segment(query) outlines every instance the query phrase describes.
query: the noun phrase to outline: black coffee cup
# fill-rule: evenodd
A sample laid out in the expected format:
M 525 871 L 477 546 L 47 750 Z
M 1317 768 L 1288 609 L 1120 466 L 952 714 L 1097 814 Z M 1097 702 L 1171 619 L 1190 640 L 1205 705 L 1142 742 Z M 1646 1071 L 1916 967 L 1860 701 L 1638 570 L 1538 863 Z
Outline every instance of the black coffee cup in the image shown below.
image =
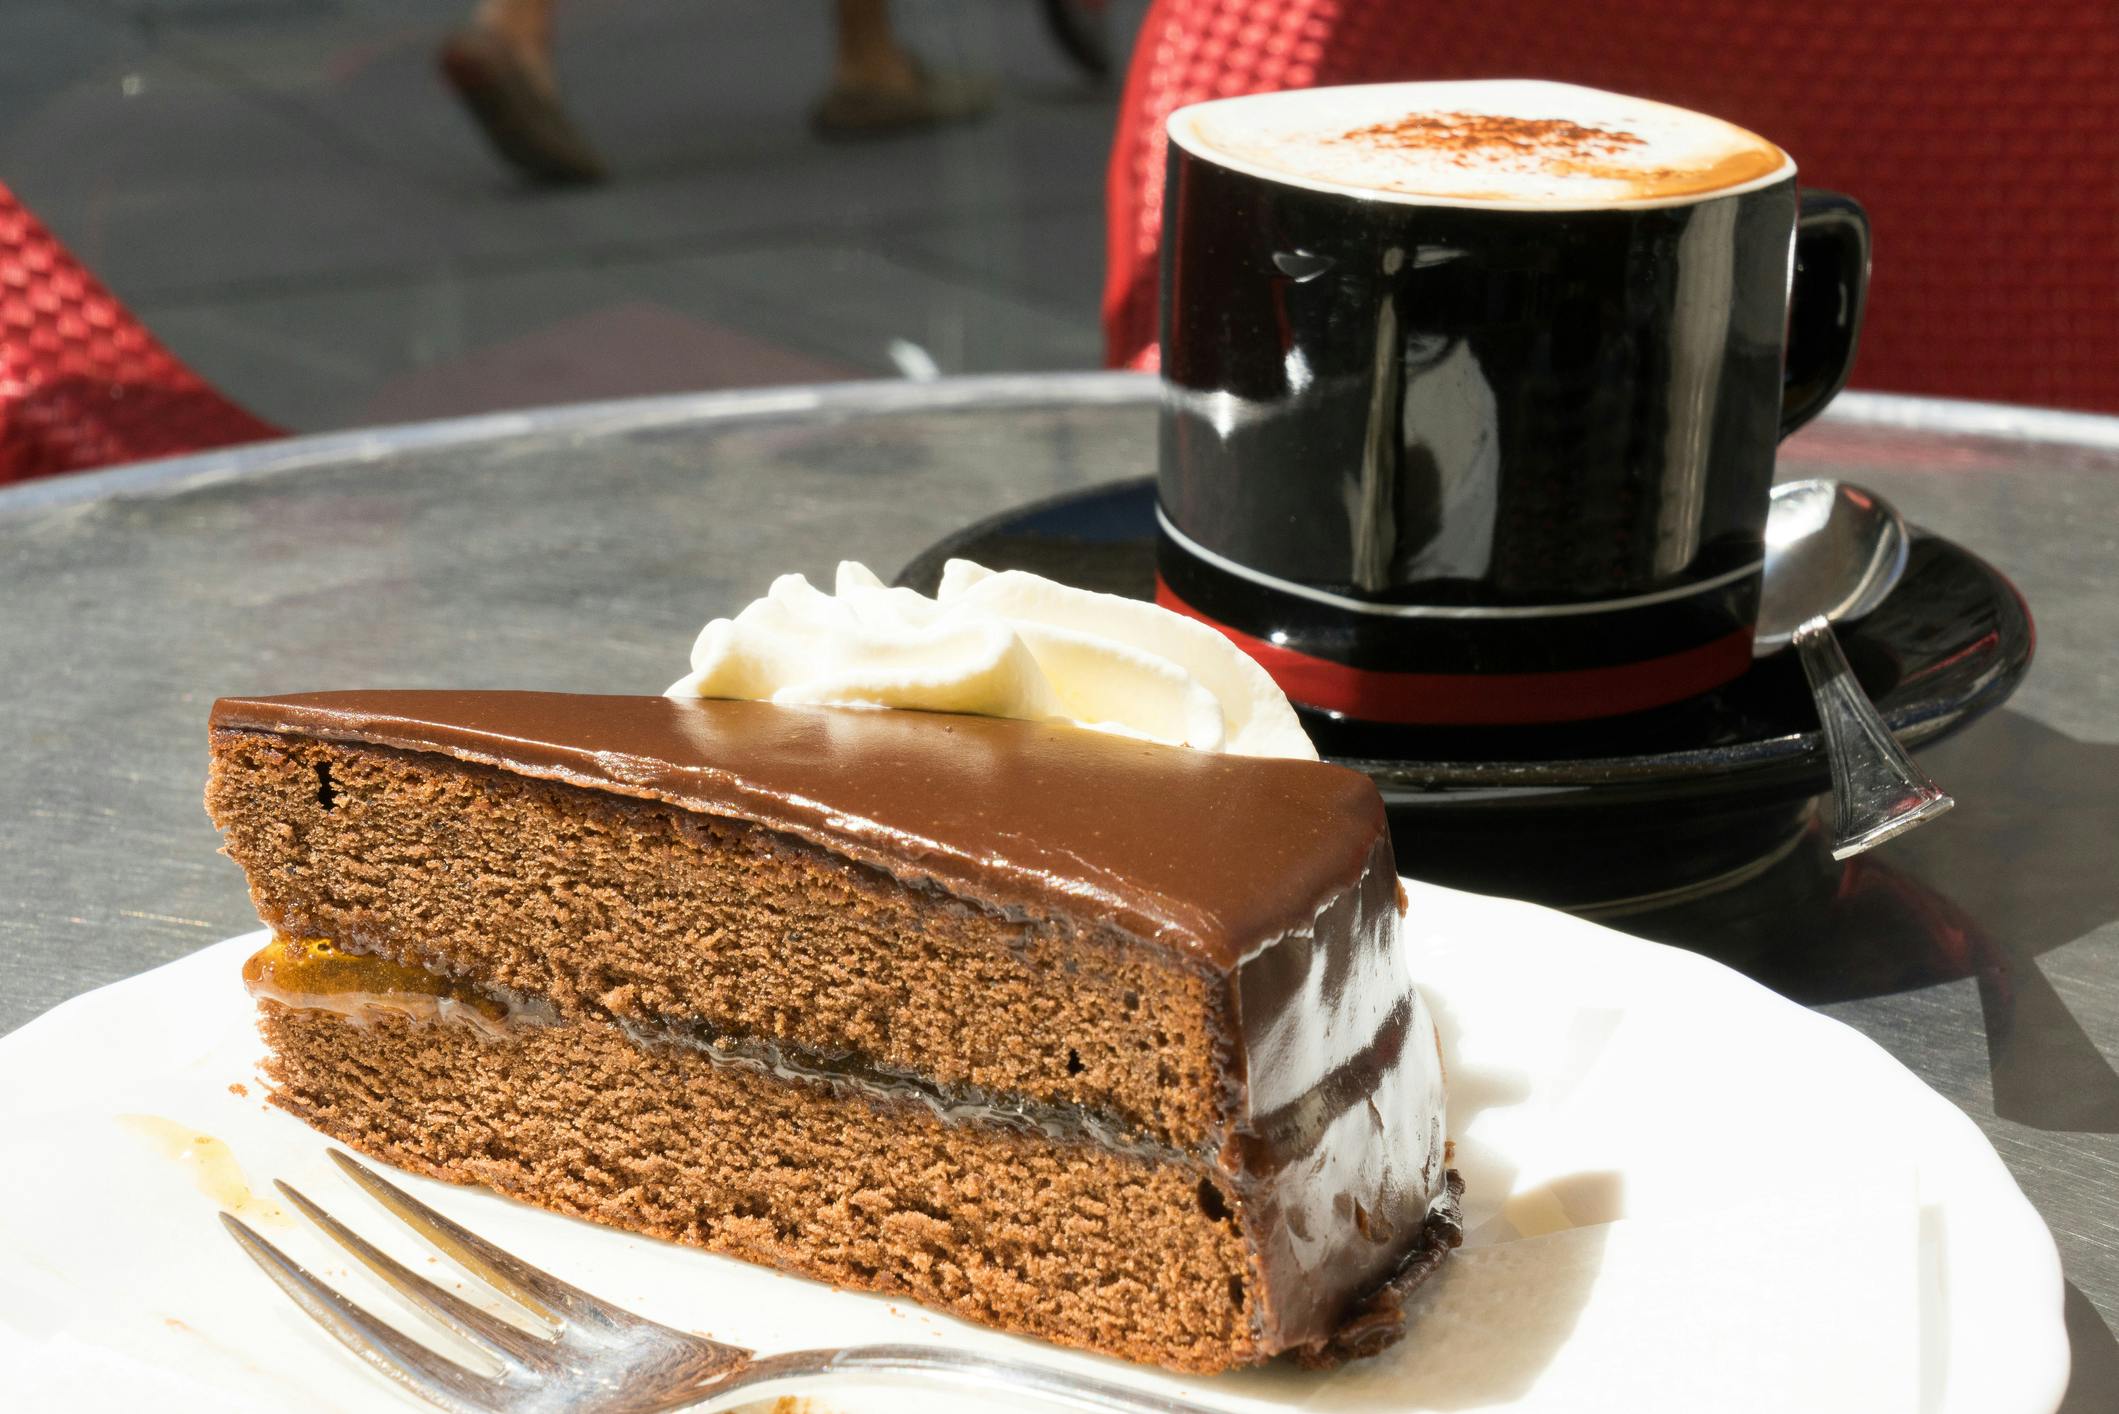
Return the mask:
M 1840 390 L 1854 356 L 1868 263 L 1868 222 L 1847 197 L 1797 189 L 1794 164 L 1772 143 L 1707 116 L 1566 85 L 1501 81 L 1309 90 L 1216 101 L 1171 115 L 1164 229 L 1158 594 L 1164 604 L 1215 625 L 1261 660 L 1297 704 L 1356 721 L 1432 726 L 1542 724 L 1615 716 L 1677 701 L 1726 683 L 1749 669 L 1775 446 Z

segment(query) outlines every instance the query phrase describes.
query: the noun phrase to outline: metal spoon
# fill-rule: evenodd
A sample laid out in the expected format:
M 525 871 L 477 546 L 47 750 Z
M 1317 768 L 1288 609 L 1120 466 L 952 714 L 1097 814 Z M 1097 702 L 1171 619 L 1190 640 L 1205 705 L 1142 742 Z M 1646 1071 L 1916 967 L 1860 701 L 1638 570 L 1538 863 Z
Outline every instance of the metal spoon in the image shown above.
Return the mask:
M 1903 520 L 1886 500 L 1864 489 L 1820 477 L 1774 486 L 1767 528 L 1764 585 L 1754 651 L 1761 656 L 1793 643 L 1810 683 L 1833 780 L 1834 814 L 1831 850 L 1834 859 L 1847 859 L 1945 812 L 1955 804 L 1905 753 L 1859 685 L 1831 627 L 1831 622 L 1862 617 L 1883 601 L 1904 571 L 1910 541 Z

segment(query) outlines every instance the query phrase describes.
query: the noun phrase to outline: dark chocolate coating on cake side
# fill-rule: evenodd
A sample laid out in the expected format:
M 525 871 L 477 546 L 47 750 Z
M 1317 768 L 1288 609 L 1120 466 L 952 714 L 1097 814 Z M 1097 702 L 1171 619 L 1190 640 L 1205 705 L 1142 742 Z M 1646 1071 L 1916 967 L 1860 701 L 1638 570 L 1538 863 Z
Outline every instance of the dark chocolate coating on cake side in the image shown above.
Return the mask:
M 1379 796 L 1360 774 L 1321 763 L 1212 755 L 1053 724 L 940 714 L 706 700 L 503 692 L 361 691 L 218 701 L 212 728 L 365 744 L 442 755 L 520 775 L 749 822 L 809 843 L 899 879 L 1011 915 L 1097 919 L 1220 978 L 1230 1020 L 1225 1121 L 1202 1160 L 1224 1176 L 1243 1210 L 1258 1275 L 1251 1312 L 1262 1353 L 1297 1349 L 1324 1356 L 1357 1307 L 1434 1244 L 1433 1208 L 1447 1208 L 1440 1071 L 1429 1025 L 1400 951 L 1397 878 Z

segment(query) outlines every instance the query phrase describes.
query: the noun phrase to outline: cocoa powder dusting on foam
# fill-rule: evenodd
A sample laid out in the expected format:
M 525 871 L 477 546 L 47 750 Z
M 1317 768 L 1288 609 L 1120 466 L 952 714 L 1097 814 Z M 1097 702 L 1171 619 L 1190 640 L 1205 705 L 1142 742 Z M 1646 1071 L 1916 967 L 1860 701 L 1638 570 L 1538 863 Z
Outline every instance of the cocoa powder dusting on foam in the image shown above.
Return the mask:
M 1679 196 L 1731 187 L 1768 176 L 1785 163 L 1785 154 L 1771 144 L 1756 138 L 1714 160 L 1691 166 L 1641 165 L 1650 139 L 1625 129 L 1600 127 L 1559 118 L 1528 118 L 1465 112 L 1424 112 L 1351 130 L 1324 141 L 1364 149 L 1371 157 L 1418 153 L 1429 161 L 1467 171 L 1595 180 L 1622 184 L 1633 198 Z M 1386 177 L 1376 184 L 1383 189 L 1418 193 L 1427 190 L 1411 172 L 1404 180 Z M 1505 188 L 1488 191 L 1449 186 L 1448 195 L 1469 198 L 1506 198 Z
M 1645 139 L 1628 131 L 1595 127 L 1563 119 L 1534 119 L 1462 112 L 1414 113 L 1401 118 L 1352 130 L 1333 140 L 1385 149 L 1419 149 L 1449 153 L 1464 166 L 1489 163 L 1495 158 L 1535 160 L 1548 163 L 1575 164 L 1611 156 L 1625 149 L 1645 145 Z

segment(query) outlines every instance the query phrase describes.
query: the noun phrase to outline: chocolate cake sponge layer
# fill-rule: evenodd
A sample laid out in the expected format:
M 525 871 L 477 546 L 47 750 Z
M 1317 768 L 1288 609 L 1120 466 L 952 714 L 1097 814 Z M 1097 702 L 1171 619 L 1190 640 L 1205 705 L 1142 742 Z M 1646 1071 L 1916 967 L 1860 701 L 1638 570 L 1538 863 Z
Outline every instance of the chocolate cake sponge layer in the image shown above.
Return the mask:
M 274 1101 L 330 1136 L 394 1164 L 452 1181 L 479 1183 L 546 1208 L 810 1275 L 836 1285 L 904 1297 L 985 1324 L 1183 1370 L 1209 1372 L 1261 1359 L 1244 1305 L 1250 1272 L 1246 1244 L 1228 1202 L 1196 1165 L 943 1121 L 916 1105 L 871 1100 L 732 1068 L 679 1046 L 643 1046 L 608 1024 L 513 1025 L 498 1039 L 463 1024 L 425 1024 L 387 1016 L 356 1024 L 334 1014 L 261 1004 Z
M 1225 1101 L 1216 1083 L 1228 1028 L 1224 995 L 1196 963 L 1063 918 L 1007 917 L 889 877 L 756 825 L 529 778 L 429 754 L 252 732 L 216 731 L 208 805 L 249 878 L 260 914 L 287 936 L 329 938 L 350 949 L 550 1003 L 565 1020 L 606 1018 L 782 1041 L 953 1086 L 1090 1109 L 1161 1143 L 1210 1149 Z

